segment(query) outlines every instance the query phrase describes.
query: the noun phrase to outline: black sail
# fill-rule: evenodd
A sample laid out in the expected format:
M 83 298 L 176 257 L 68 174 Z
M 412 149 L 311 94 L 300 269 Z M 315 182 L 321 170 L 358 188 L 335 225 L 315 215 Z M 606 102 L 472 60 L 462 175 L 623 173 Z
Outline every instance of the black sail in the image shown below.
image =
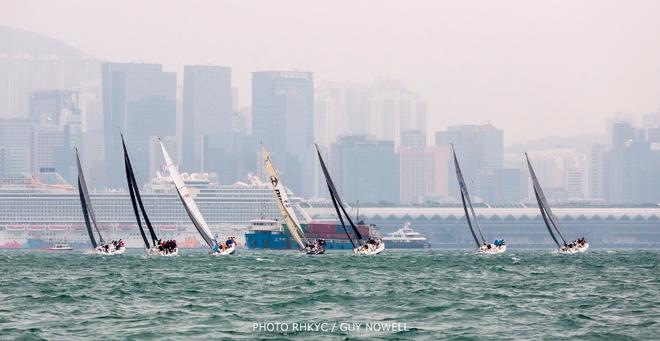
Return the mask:
M 349 233 L 343 218 L 339 209 L 337 201 L 333 195 L 331 193 L 331 197 L 333 204 L 333 205 L 341 223 L 344 230 L 348 238 L 351 243 L 353 248 L 355 249 L 356 245 L 355 243 L 351 237 L 350 233 Z M 328 186 L 329 191 L 332 193 L 330 186 Z
M 88 234 L 93 248 L 96 248 L 98 245 L 94 237 L 91 223 L 84 196 L 81 183 L 79 179 L 78 182 L 78 189 L 81 202 L 81 206 Z
M 150 244 L 143 228 L 140 213 L 141 212 L 151 236 L 153 245 L 155 246 L 157 242 L 157 237 L 149 220 L 143 205 L 132 167 L 125 143 L 122 134 L 121 138 L 124 155 L 126 176 L 133 209 L 135 214 L 140 233 L 145 244 L 146 248 L 151 248 Z
M 541 214 L 547 229 L 552 238 L 558 247 L 560 247 L 561 246 L 557 238 L 553 232 L 547 215 L 545 211 L 542 207 L 542 204 L 539 196 L 537 192 L 535 190 L 535 196 L 540 209 Z
M 83 213 L 90 240 L 95 249 L 98 245 L 94 237 L 93 230 L 96 230 L 98 234 L 100 243 L 105 245 L 105 242 L 100 231 L 92 206 L 83 172 L 77 148 L 76 149 L 76 156 L 78 175 L 78 187 L 80 200 Z
M 473 207 L 467 188 L 467 186 L 463 177 L 454 148 L 452 143 L 452 150 L 454 162 L 455 170 L 459 187 L 461 193 L 461 197 L 466 219 L 472 235 L 478 248 L 479 246 L 487 244 L 479 224 L 478 219 Z M 481 238 L 481 242 L 474 230 L 475 225 L 477 229 Z
M 526 152 L 525 154 L 526 160 L 532 181 L 539 208 L 544 219 L 546 226 L 550 232 L 557 245 L 560 245 L 558 241 L 552 232 L 555 231 L 565 245 L 567 244 L 565 239 L 560 230 L 557 224 L 557 220 L 549 206 L 549 205 L 541 187 L 537 177 L 534 171 L 528 156 Z
M 146 248 L 148 249 L 151 247 L 149 243 L 146 235 L 143 229 L 139 213 L 135 196 L 133 183 L 131 178 L 129 169 L 130 165 L 128 160 L 125 156 L 125 170 L 126 170 L 128 186 L 132 205 L 136 218 L 139 230 L 144 243 Z
M 353 222 L 346 210 L 343 203 L 340 198 L 327 168 L 318 148 L 318 145 L 315 145 L 317 153 L 321 166 L 323 172 L 325 177 L 326 183 L 333 201 L 335 208 L 342 224 L 343 224 L 342 213 L 351 226 L 354 233 L 359 244 L 363 238 L 357 227 Z M 348 236 L 351 237 L 346 230 Z M 345 225 L 344 227 L 345 231 L 346 229 Z

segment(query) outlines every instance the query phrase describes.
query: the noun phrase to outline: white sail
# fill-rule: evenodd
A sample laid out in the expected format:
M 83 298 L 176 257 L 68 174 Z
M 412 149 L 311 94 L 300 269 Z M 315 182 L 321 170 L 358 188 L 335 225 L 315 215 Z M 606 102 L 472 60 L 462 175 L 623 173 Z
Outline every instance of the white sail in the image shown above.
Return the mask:
M 194 200 L 184 183 L 179 172 L 165 148 L 163 143 L 159 138 L 159 141 L 168 171 L 174 182 L 178 194 L 191 220 L 204 240 L 208 245 L 209 247 L 213 247 L 216 243 L 210 230 Z
M 307 241 L 304 236 L 304 233 L 301 228 L 299 220 L 296 215 L 292 205 L 289 200 L 285 188 L 279 178 L 277 172 L 273 166 L 266 148 L 262 146 L 262 152 L 266 170 L 269 176 L 277 200 L 276 201 L 278 208 L 285 222 L 285 224 L 289 232 L 301 249 L 305 248 Z

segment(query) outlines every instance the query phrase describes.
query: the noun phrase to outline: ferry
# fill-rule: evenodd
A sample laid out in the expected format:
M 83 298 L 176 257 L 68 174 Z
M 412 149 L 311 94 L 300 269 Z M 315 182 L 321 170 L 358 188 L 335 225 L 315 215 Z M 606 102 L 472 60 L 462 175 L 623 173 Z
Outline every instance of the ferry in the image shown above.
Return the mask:
M 410 222 L 406 222 L 403 227 L 396 231 L 388 234 L 384 237 L 382 239 L 386 244 L 388 248 L 393 249 L 419 249 L 430 248 L 431 244 L 427 240 L 427 238 L 423 236 L 419 233 L 414 231 L 410 226 Z
M 251 220 L 251 227 L 245 234 L 246 245 L 248 249 L 255 249 L 286 250 L 297 249 L 298 247 L 287 230 L 277 220 L 263 219 Z M 346 235 L 343 226 L 335 221 L 312 221 L 300 224 L 307 240 L 324 239 L 326 243 L 326 250 L 351 250 L 355 248 Z M 378 231 L 374 225 L 359 224 L 358 229 L 365 240 L 371 237 L 378 238 L 379 236 Z M 353 243 L 358 243 L 353 236 Z

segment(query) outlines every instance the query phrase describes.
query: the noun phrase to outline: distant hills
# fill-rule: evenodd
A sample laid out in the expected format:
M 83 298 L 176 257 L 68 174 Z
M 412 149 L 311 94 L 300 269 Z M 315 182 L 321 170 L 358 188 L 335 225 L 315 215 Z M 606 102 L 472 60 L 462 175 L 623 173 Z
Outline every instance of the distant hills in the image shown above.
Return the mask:
M 24 30 L 11 28 L 4 26 L 0 26 L 0 54 L 27 54 L 35 57 L 40 56 L 56 55 L 63 59 L 77 59 L 83 57 L 84 54 L 79 50 L 59 40 L 35 33 Z

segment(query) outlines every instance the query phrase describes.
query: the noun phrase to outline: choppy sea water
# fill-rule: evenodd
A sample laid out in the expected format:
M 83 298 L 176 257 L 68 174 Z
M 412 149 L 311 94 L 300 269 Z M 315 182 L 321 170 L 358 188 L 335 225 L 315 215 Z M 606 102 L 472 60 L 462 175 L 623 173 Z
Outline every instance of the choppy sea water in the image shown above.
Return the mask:
M 243 250 L 233 257 L 213 257 L 198 251 L 182 250 L 182 255 L 174 258 L 144 256 L 136 251 L 119 256 L 17 251 L 0 252 L 0 339 L 224 339 L 233 338 L 256 339 L 439 339 L 634 339 L 647 340 L 660 338 L 660 251 L 591 251 L 576 255 L 559 255 L 544 251 L 512 251 L 499 255 L 477 255 L 467 251 L 386 251 L 378 256 L 356 256 L 335 251 L 323 256 L 305 256 L 292 252 L 254 252 Z

